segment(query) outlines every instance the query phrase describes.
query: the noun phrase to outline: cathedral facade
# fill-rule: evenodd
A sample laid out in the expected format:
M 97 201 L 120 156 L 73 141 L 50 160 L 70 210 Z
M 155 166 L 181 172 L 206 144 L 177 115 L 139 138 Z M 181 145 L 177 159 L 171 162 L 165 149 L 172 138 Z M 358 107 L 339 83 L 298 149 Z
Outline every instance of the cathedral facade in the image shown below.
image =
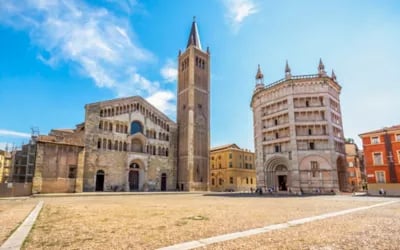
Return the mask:
M 179 190 L 189 191 L 200 190 L 208 190 L 208 183 L 210 112 L 210 56 L 209 51 L 202 50 L 196 22 L 193 21 L 186 49 L 184 52 L 179 51 L 178 63 L 177 112 L 177 122 L 173 121 L 167 116 L 140 96 L 136 96 L 92 103 L 85 106 L 85 121 L 74 129 L 54 129 L 47 135 L 37 136 L 36 141 L 37 149 L 32 191 L 36 193 L 53 192 L 128 191 L 156 191 Z
M 256 84 L 252 98 L 251 105 L 253 112 L 253 121 L 256 162 L 257 186 L 283 191 L 304 192 L 330 192 L 346 189 L 346 169 L 340 98 L 341 87 L 338 83 L 334 71 L 330 77 L 326 74 L 324 64 L 320 61 L 317 74 L 292 76 L 291 71 L 286 63 L 285 78 L 264 86 L 264 77 L 259 66 L 256 76 Z

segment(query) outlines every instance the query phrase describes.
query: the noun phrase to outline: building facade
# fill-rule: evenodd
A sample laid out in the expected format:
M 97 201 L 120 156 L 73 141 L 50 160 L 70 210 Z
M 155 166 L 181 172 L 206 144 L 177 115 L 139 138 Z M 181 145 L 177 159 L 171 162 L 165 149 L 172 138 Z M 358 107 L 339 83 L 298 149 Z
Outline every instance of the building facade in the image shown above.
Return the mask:
M 210 191 L 250 191 L 251 189 L 255 190 L 256 186 L 256 177 L 254 157 L 254 153 L 244 149 L 239 148 L 236 144 L 230 144 L 212 148 L 210 151 Z
M 363 180 L 362 167 L 362 160 L 360 159 L 360 155 L 358 147 L 354 142 L 353 140 L 346 140 L 345 147 L 346 156 L 347 168 L 347 173 L 348 179 L 347 183 L 349 188 L 353 191 L 358 191 L 363 190 L 363 186 L 364 184 Z
M 35 157 L 27 162 L 33 161 L 35 168 L 23 169 L 16 164 L 15 180 L 32 182 L 32 193 L 111 191 L 127 191 L 208 190 L 209 140 L 210 119 L 209 121 L 210 61 L 209 49 L 202 51 L 196 22 L 193 21 L 186 50 L 179 55 L 177 124 L 171 119 L 140 96 L 122 98 L 88 104 L 85 107 L 85 121 L 74 129 L 54 129 L 47 135 L 41 135 L 35 138 Z M 28 175 L 19 175 L 23 172 L 28 170 Z
M 324 192 L 343 190 L 347 189 L 345 152 L 340 103 L 340 96 L 341 88 L 333 71 L 331 78 L 326 74 L 324 65 L 321 60 L 318 67 L 318 74 L 312 75 L 306 75 L 292 76 L 287 62 L 285 69 L 285 78 L 264 86 L 264 77 L 259 66 L 256 76 L 256 84 L 251 102 L 253 113 L 254 138 L 256 159 L 255 161 L 258 186 L 271 187 L 284 191 L 289 189 L 295 192 L 301 191 L 306 192 L 312 192 L 316 190 Z
M 178 61 L 179 65 L 178 74 L 177 103 L 178 146 L 178 185 L 180 190 L 190 191 L 193 190 L 200 190 L 204 191 L 208 190 L 210 135 L 209 137 L 210 125 L 210 57 L 209 48 L 205 51 L 202 50 L 200 39 L 195 21 L 193 21 L 186 49 L 183 53 L 179 52 Z
M 90 104 L 86 105 L 86 116 L 85 120 L 84 145 L 85 151 L 83 177 L 83 191 L 100 191 L 117 189 L 129 191 L 176 190 L 176 173 L 177 129 L 176 124 L 165 115 L 141 97 L 135 96 Z
M 359 135 L 362 139 L 364 155 L 364 162 L 367 174 L 368 188 L 368 192 L 371 194 L 378 194 L 379 188 L 384 188 L 387 192 L 387 194 L 400 195 L 400 125 L 390 127 L 363 133 Z

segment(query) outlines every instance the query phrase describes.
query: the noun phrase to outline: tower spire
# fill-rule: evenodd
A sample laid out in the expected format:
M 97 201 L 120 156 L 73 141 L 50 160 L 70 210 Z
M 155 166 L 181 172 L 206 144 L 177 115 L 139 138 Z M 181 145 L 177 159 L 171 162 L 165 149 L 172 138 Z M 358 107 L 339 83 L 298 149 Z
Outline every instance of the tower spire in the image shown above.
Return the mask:
M 264 87 L 264 76 L 262 72 L 261 71 L 260 64 L 258 64 L 258 67 L 255 79 L 256 79 L 256 90 L 257 90 Z
M 288 63 L 288 60 L 286 60 L 285 73 L 285 77 L 286 79 L 290 79 L 291 77 L 291 70 Z
M 196 22 L 196 18 L 194 15 L 192 25 L 187 44 L 187 48 L 190 46 L 194 46 L 200 49 L 202 49 L 201 46 L 200 38 L 198 32 L 197 24 Z
M 320 59 L 318 69 L 318 74 L 321 76 L 326 76 L 325 66 L 324 65 L 321 58 Z

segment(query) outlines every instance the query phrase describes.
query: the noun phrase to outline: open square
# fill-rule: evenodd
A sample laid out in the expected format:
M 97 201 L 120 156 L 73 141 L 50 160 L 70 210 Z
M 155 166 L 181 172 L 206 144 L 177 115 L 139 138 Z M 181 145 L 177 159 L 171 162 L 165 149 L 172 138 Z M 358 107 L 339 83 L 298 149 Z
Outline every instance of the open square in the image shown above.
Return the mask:
M 24 243 L 24 249 L 76 249 L 80 248 L 93 249 L 154 249 L 229 233 L 233 233 L 328 213 L 383 203 L 395 199 L 343 196 L 277 197 L 245 194 L 197 193 L 142 194 L 138 193 L 131 195 L 102 196 L 41 197 L 22 201 L 28 204 L 44 200 L 44 206 L 31 232 Z M 392 233 L 400 230 L 400 203 L 395 203 L 382 207 L 374 208 L 337 217 L 304 224 L 263 234 L 241 238 L 206 246 L 210 249 L 275 249 L 279 248 L 294 249 L 315 246 L 319 249 L 323 247 L 355 249 L 354 240 L 369 247 L 385 246 L 385 249 L 396 249 L 392 243 L 399 239 L 398 234 Z

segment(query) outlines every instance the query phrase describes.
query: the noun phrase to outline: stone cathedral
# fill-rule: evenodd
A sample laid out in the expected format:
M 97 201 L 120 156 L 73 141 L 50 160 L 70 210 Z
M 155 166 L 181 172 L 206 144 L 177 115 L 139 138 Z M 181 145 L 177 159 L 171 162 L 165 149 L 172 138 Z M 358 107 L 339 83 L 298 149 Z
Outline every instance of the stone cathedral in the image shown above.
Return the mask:
M 196 22 L 193 20 L 186 48 L 184 52 L 179 51 L 178 62 L 177 111 L 177 119 L 176 123 L 140 96 L 122 98 L 88 104 L 85 107 L 85 121 L 74 129 L 54 129 L 47 135 L 41 135 L 35 138 L 36 148 L 35 170 L 32 174 L 32 193 L 69 192 L 115 191 L 161 191 L 172 190 L 195 191 L 207 191 L 209 186 L 208 175 L 210 140 L 210 56 L 209 49 L 203 51 L 201 45 Z

